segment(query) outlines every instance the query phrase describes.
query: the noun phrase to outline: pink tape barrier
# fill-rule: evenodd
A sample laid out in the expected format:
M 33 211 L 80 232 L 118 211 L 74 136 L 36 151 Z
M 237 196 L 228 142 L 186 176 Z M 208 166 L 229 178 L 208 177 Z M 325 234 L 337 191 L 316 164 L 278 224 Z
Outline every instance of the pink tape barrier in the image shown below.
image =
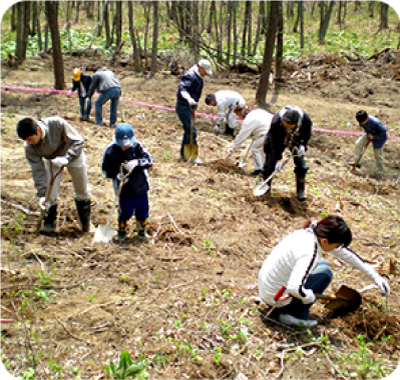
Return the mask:
M 62 94 L 67 94 L 70 92 L 67 90 L 63 90 L 47 89 L 26 87 L 8 86 L 0 86 L 1 89 L 15 91 L 45 92 L 47 93 Z M 124 98 L 120 98 L 120 101 L 125 102 L 132 103 L 137 105 L 175 112 L 175 108 L 171 107 L 156 105 Z M 321 133 L 326 133 L 346 135 L 357 136 L 362 136 L 364 133 L 345 131 L 331 130 L 321 129 L 317 129 L 313 128 L 313 131 Z M 204 117 L 209 118 L 218 118 L 218 116 L 201 113 L 196 113 L 196 116 Z M 395 140 L 400 140 L 400 137 L 396 136 L 388 136 L 389 138 Z

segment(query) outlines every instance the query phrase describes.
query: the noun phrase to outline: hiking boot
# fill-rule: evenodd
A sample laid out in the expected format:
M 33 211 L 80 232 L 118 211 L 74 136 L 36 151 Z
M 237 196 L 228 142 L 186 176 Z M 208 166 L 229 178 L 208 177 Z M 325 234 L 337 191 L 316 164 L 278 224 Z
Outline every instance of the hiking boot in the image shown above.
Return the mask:
M 53 205 L 51 206 L 50 206 L 45 215 L 43 225 L 40 230 L 39 233 L 44 235 L 49 234 L 54 232 L 54 226 L 56 218 L 57 212 L 57 205 Z
M 126 221 L 120 221 L 118 225 L 118 229 L 117 238 L 118 241 L 124 241 L 126 238 Z
M 191 160 L 192 165 L 193 164 L 202 165 L 203 163 L 197 156 L 196 158 Z
M 315 320 L 311 320 L 309 319 L 307 320 L 299 319 L 289 314 L 280 314 L 279 317 L 279 321 L 282 323 L 293 326 L 305 328 L 309 328 L 313 327 L 319 323 Z
M 148 234 L 148 230 L 147 221 L 138 221 L 136 222 L 137 226 L 138 236 L 144 238 L 148 238 L 151 236 Z

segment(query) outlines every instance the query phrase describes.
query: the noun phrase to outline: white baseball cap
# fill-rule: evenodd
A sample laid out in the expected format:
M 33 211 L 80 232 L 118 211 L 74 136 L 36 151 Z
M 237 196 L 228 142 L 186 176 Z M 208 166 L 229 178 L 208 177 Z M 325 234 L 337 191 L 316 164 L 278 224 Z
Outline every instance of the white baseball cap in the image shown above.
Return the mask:
M 211 69 L 211 64 L 209 60 L 206 59 L 202 59 L 198 62 L 198 66 L 202 67 L 205 70 L 206 74 L 210 76 L 214 74 L 213 73 Z

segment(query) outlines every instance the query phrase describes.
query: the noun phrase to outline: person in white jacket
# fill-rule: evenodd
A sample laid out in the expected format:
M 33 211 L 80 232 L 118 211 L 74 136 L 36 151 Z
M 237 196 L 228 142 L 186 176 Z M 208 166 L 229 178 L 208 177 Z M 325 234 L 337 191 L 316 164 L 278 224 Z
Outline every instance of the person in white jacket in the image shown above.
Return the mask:
M 250 175 L 257 176 L 262 173 L 262 171 L 266 158 L 264 150 L 264 142 L 270 127 L 273 116 L 274 115 L 262 109 L 255 109 L 250 112 L 246 106 L 238 105 L 234 111 L 238 118 L 243 121 L 242 125 L 239 132 L 235 138 L 233 147 L 228 150 L 228 156 L 232 155 L 234 151 L 240 147 L 246 139 L 250 138 L 252 139 L 251 146 L 251 151 L 253 159 L 253 162 L 255 169 Z
M 297 230 L 280 241 L 265 260 L 259 272 L 258 283 L 260 297 L 266 304 L 276 307 L 279 321 L 286 324 L 302 327 L 311 327 L 316 325 L 317 321 L 309 319 L 309 309 L 315 301 L 315 294 L 322 294 L 333 278 L 333 274 L 326 260 L 322 258 L 328 251 L 340 260 L 346 262 L 362 272 L 371 280 L 377 284 L 383 295 L 390 296 L 390 287 L 386 279 L 379 275 L 375 270 L 348 247 L 352 240 L 352 233 L 344 220 L 338 216 L 330 215 L 320 221 L 307 221 L 303 229 Z M 283 285 L 287 288 L 282 297 L 287 293 L 291 296 L 285 300 L 275 302 L 273 298 Z
M 213 94 L 207 94 L 205 99 L 205 103 L 210 106 L 218 106 L 218 117 L 216 125 L 213 129 L 215 133 L 220 133 L 220 127 L 224 118 L 226 119 L 225 124 L 225 130 L 222 134 L 233 137 L 236 126 L 236 115 L 234 112 L 235 108 L 240 105 L 243 106 L 246 104 L 244 99 L 238 92 L 230 90 L 221 90 Z

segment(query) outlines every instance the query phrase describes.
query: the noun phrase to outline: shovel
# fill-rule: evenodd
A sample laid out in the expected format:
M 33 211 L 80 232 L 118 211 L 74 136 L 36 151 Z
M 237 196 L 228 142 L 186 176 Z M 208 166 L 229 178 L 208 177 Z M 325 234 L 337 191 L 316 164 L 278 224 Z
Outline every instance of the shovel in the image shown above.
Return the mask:
M 328 301 L 325 305 L 326 309 L 330 310 L 329 317 L 332 318 L 345 315 L 356 310 L 361 305 L 362 299 L 361 294 L 357 291 L 343 284 L 334 295 L 315 294 L 316 298 L 322 300 Z M 283 285 L 279 290 L 274 297 L 274 301 L 282 301 L 288 299 L 292 295 L 288 294 L 282 297 L 282 295 L 287 288 Z
M 276 168 L 272 173 L 266 180 L 260 181 L 257 183 L 253 189 L 253 195 L 257 197 L 261 197 L 267 193 L 270 187 L 267 183 L 276 175 L 277 171 Z M 296 157 L 298 155 L 293 155 L 284 160 L 282 164 L 282 169 L 286 164 L 292 157 Z
M 350 168 L 349 171 L 349 172 L 353 173 L 358 166 L 365 152 L 372 140 L 369 140 L 367 143 L 363 152 Z
M 198 146 L 194 144 L 193 143 L 194 118 L 195 116 L 194 108 L 189 108 L 191 109 L 191 113 L 190 134 L 190 140 L 189 144 L 185 144 L 183 154 L 184 152 L 184 157 L 189 161 L 196 159 L 198 155 Z
M 59 170 L 53 175 L 52 166 L 51 161 L 50 164 L 50 173 L 51 177 L 49 185 L 46 191 L 45 198 L 45 204 L 47 205 L 48 202 L 54 185 L 55 179 L 56 179 L 58 175 L 60 175 L 63 170 L 64 166 L 61 166 Z M 46 214 L 47 208 L 41 209 L 40 215 L 39 219 L 37 223 L 36 231 L 37 235 L 40 231 L 42 224 L 42 222 Z
M 237 164 L 238 167 L 241 168 L 245 167 L 247 163 L 247 158 L 253 143 L 253 140 L 248 147 L 248 148 L 244 156 L 240 158 L 238 163 Z
M 127 181 L 130 172 L 129 172 L 120 179 L 113 205 L 109 214 L 107 221 L 105 225 L 98 225 L 94 235 L 93 242 L 98 242 L 109 243 L 117 233 L 115 230 L 110 227 L 110 223 L 117 204 L 119 199 L 120 194 L 123 186 Z M 121 174 L 123 173 L 122 171 L 123 165 L 121 165 Z

